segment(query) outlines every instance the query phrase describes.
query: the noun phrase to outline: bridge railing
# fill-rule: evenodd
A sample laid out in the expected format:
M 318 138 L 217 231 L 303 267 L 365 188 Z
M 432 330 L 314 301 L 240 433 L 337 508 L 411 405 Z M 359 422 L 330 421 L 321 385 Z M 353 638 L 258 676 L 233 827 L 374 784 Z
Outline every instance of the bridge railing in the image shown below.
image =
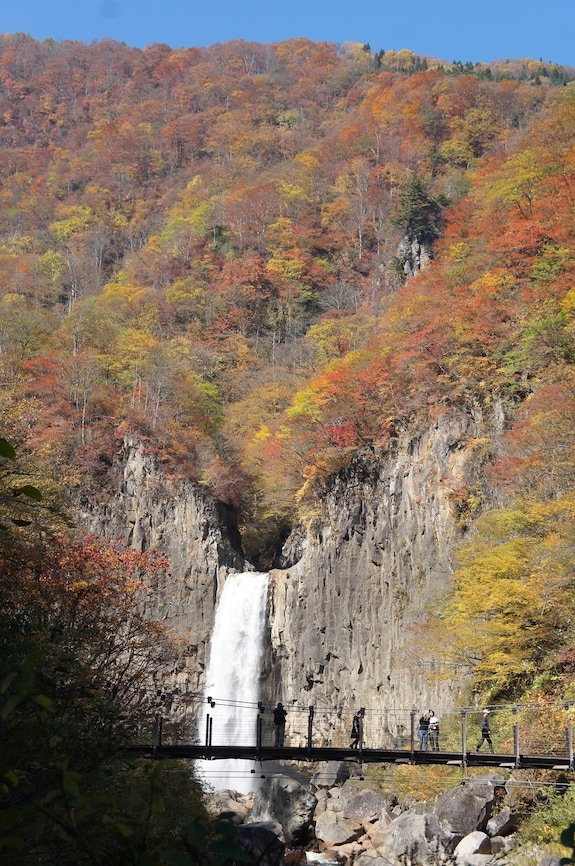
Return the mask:
M 562 704 L 526 704 L 495 706 L 490 709 L 489 721 L 494 753 L 515 757 L 519 755 L 556 755 L 573 763 L 573 720 L 575 713 L 575 701 Z M 146 733 L 146 738 L 167 745 L 195 742 L 204 745 L 240 745 L 272 747 L 276 744 L 276 731 L 273 721 L 273 708 L 255 705 L 243 706 L 239 726 L 237 717 L 234 723 L 234 734 L 230 735 L 226 719 L 209 707 L 205 730 L 198 734 L 196 721 L 192 727 L 186 719 L 175 720 L 158 713 L 154 729 Z M 352 709 L 343 707 L 317 707 L 291 704 L 286 706 L 287 716 L 284 742 L 286 746 L 305 748 L 348 748 L 351 744 Z M 422 708 L 401 709 L 365 708 L 360 746 L 365 749 L 400 750 L 419 750 L 419 718 L 426 710 Z M 475 751 L 481 739 L 480 727 L 483 708 L 438 708 L 434 710 L 439 719 L 439 730 L 436 744 L 431 738 L 427 742 L 427 749 L 462 754 Z M 489 746 L 484 743 L 480 750 L 487 751 Z

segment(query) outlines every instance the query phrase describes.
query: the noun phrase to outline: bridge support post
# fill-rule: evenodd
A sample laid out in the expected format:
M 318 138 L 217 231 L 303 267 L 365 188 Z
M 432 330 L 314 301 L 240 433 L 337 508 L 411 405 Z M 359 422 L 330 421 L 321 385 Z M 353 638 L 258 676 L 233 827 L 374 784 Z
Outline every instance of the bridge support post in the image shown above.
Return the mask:
M 308 720 L 307 743 L 307 747 L 310 752 L 313 747 L 313 729 L 314 707 L 309 705 L 308 714 Z
M 208 747 L 212 745 L 212 732 L 213 720 L 209 713 L 208 715 L 207 713 L 206 718 L 205 745 Z
M 519 726 L 517 722 L 513 726 L 514 753 L 515 755 L 515 766 L 516 768 L 520 767 L 520 749 Z
M 573 734 L 573 724 L 568 724 L 566 731 L 567 754 L 568 756 L 570 770 L 574 770 L 574 757 Z
M 414 762 L 415 760 L 415 722 L 416 710 L 412 709 L 410 713 L 410 743 L 411 761 Z
M 462 758 L 462 766 L 464 770 L 467 768 L 467 710 L 465 709 L 461 711 L 461 736 Z
M 256 721 L 256 745 L 258 752 L 261 750 L 262 744 L 262 717 L 259 710 L 258 715 Z

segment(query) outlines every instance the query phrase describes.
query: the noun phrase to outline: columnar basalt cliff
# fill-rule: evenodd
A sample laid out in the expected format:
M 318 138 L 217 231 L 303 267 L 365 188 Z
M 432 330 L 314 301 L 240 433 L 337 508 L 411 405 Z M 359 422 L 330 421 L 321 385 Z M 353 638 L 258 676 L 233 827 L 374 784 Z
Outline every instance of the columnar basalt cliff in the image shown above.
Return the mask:
M 377 729 L 370 732 L 381 740 L 397 734 L 385 711 L 399 708 L 453 705 L 460 687 L 459 679 L 435 683 L 427 667 L 414 665 L 405 652 L 409 624 L 422 615 L 428 602 L 448 583 L 452 568 L 452 547 L 463 531 L 455 503 L 461 491 L 481 477 L 484 421 L 462 413 L 441 418 L 425 433 L 399 436 L 393 447 L 383 455 L 364 455 L 339 474 L 320 495 L 314 518 L 294 532 L 284 548 L 285 568 L 274 570 L 269 602 L 269 642 L 262 673 L 262 698 L 268 706 L 279 699 L 289 705 L 381 708 Z M 116 493 L 103 504 L 86 504 L 82 518 L 89 529 L 110 538 L 121 538 L 137 549 L 159 548 L 169 556 L 173 572 L 150 592 L 149 615 L 161 620 L 184 639 L 184 651 L 173 667 L 179 691 L 201 691 L 218 592 L 230 570 L 250 570 L 241 555 L 238 541 L 217 504 L 194 483 L 170 483 L 152 458 L 135 442 L 127 442 L 121 457 L 121 472 Z
M 222 506 L 204 494 L 199 486 L 189 482 L 171 482 L 162 472 L 157 462 L 136 439 L 125 441 L 114 468 L 114 493 L 102 501 L 84 498 L 80 518 L 89 531 L 109 539 L 118 539 L 140 551 L 156 549 L 166 553 L 172 570 L 150 589 L 147 606 L 149 616 L 162 622 L 172 634 L 182 639 L 182 656 L 174 662 L 174 686 L 182 693 L 198 693 L 202 689 L 218 591 L 230 570 L 246 570 L 245 563 L 234 545 L 239 546 L 239 539 L 235 537 L 233 522 Z
M 350 708 L 364 706 L 382 710 L 370 735 L 385 743 L 400 733 L 385 711 L 409 707 L 452 706 L 457 700 L 461 685 L 459 678 L 434 680 L 426 664 L 414 660 L 406 651 L 409 624 L 420 618 L 431 599 L 449 583 L 454 545 L 464 531 L 456 503 L 461 492 L 478 481 L 485 441 L 479 437 L 483 421 L 462 414 L 443 418 L 421 436 L 402 436 L 383 460 L 370 454 L 339 475 L 324 496 L 320 511 L 304 535 L 287 542 L 285 553 L 297 562 L 274 575 L 271 619 L 274 687 L 288 704 L 292 700 L 311 705 Z

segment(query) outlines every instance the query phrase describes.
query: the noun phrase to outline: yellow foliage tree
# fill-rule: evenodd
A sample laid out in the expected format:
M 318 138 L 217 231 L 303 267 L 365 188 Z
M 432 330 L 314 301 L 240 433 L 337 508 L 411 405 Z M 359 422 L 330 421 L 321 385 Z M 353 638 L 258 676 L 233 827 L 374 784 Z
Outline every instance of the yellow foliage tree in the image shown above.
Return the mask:
M 575 496 L 571 493 L 554 502 L 523 501 L 513 509 L 494 510 L 479 519 L 473 536 L 459 552 L 459 569 L 455 572 L 451 592 L 438 603 L 436 611 L 413 640 L 422 656 L 428 655 L 467 671 L 473 678 L 474 686 L 486 700 L 515 699 L 530 688 L 556 687 L 560 674 L 557 664 L 557 655 L 561 648 L 575 644 L 575 626 L 571 614 L 575 597 L 575 578 L 572 567 L 572 541 L 575 531 Z M 566 694 L 573 690 L 573 685 L 565 681 Z

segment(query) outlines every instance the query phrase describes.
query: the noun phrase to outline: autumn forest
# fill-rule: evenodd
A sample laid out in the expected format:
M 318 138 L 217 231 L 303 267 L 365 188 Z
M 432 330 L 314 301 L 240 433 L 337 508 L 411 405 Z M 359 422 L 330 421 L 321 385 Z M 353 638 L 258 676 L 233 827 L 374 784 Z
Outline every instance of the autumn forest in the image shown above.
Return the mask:
M 0 37 L 0 415 L 4 464 L 19 458 L 23 493 L 81 489 L 105 497 L 108 468 L 126 431 L 135 431 L 171 475 L 194 480 L 236 512 L 247 558 L 260 568 L 271 567 L 290 528 L 308 513 L 316 490 L 361 455 L 392 449 L 400 429 L 422 429 L 451 409 L 503 418 L 498 439 L 477 441 L 486 477 L 458 492 L 452 504 L 466 533 L 452 592 L 424 626 L 425 642 L 472 666 L 478 690 L 488 697 L 575 695 L 574 550 L 575 516 L 575 70 L 528 59 L 484 65 L 422 58 L 409 51 L 373 51 L 369 45 L 314 43 L 301 39 L 273 45 L 233 42 L 201 49 L 173 49 L 159 43 L 140 51 L 119 43 L 39 42 L 20 34 Z M 135 564 L 114 560 L 119 608 Z M 103 554 L 89 547 L 90 567 L 98 574 Z M 82 554 L 70 553 L 79 572 Z

